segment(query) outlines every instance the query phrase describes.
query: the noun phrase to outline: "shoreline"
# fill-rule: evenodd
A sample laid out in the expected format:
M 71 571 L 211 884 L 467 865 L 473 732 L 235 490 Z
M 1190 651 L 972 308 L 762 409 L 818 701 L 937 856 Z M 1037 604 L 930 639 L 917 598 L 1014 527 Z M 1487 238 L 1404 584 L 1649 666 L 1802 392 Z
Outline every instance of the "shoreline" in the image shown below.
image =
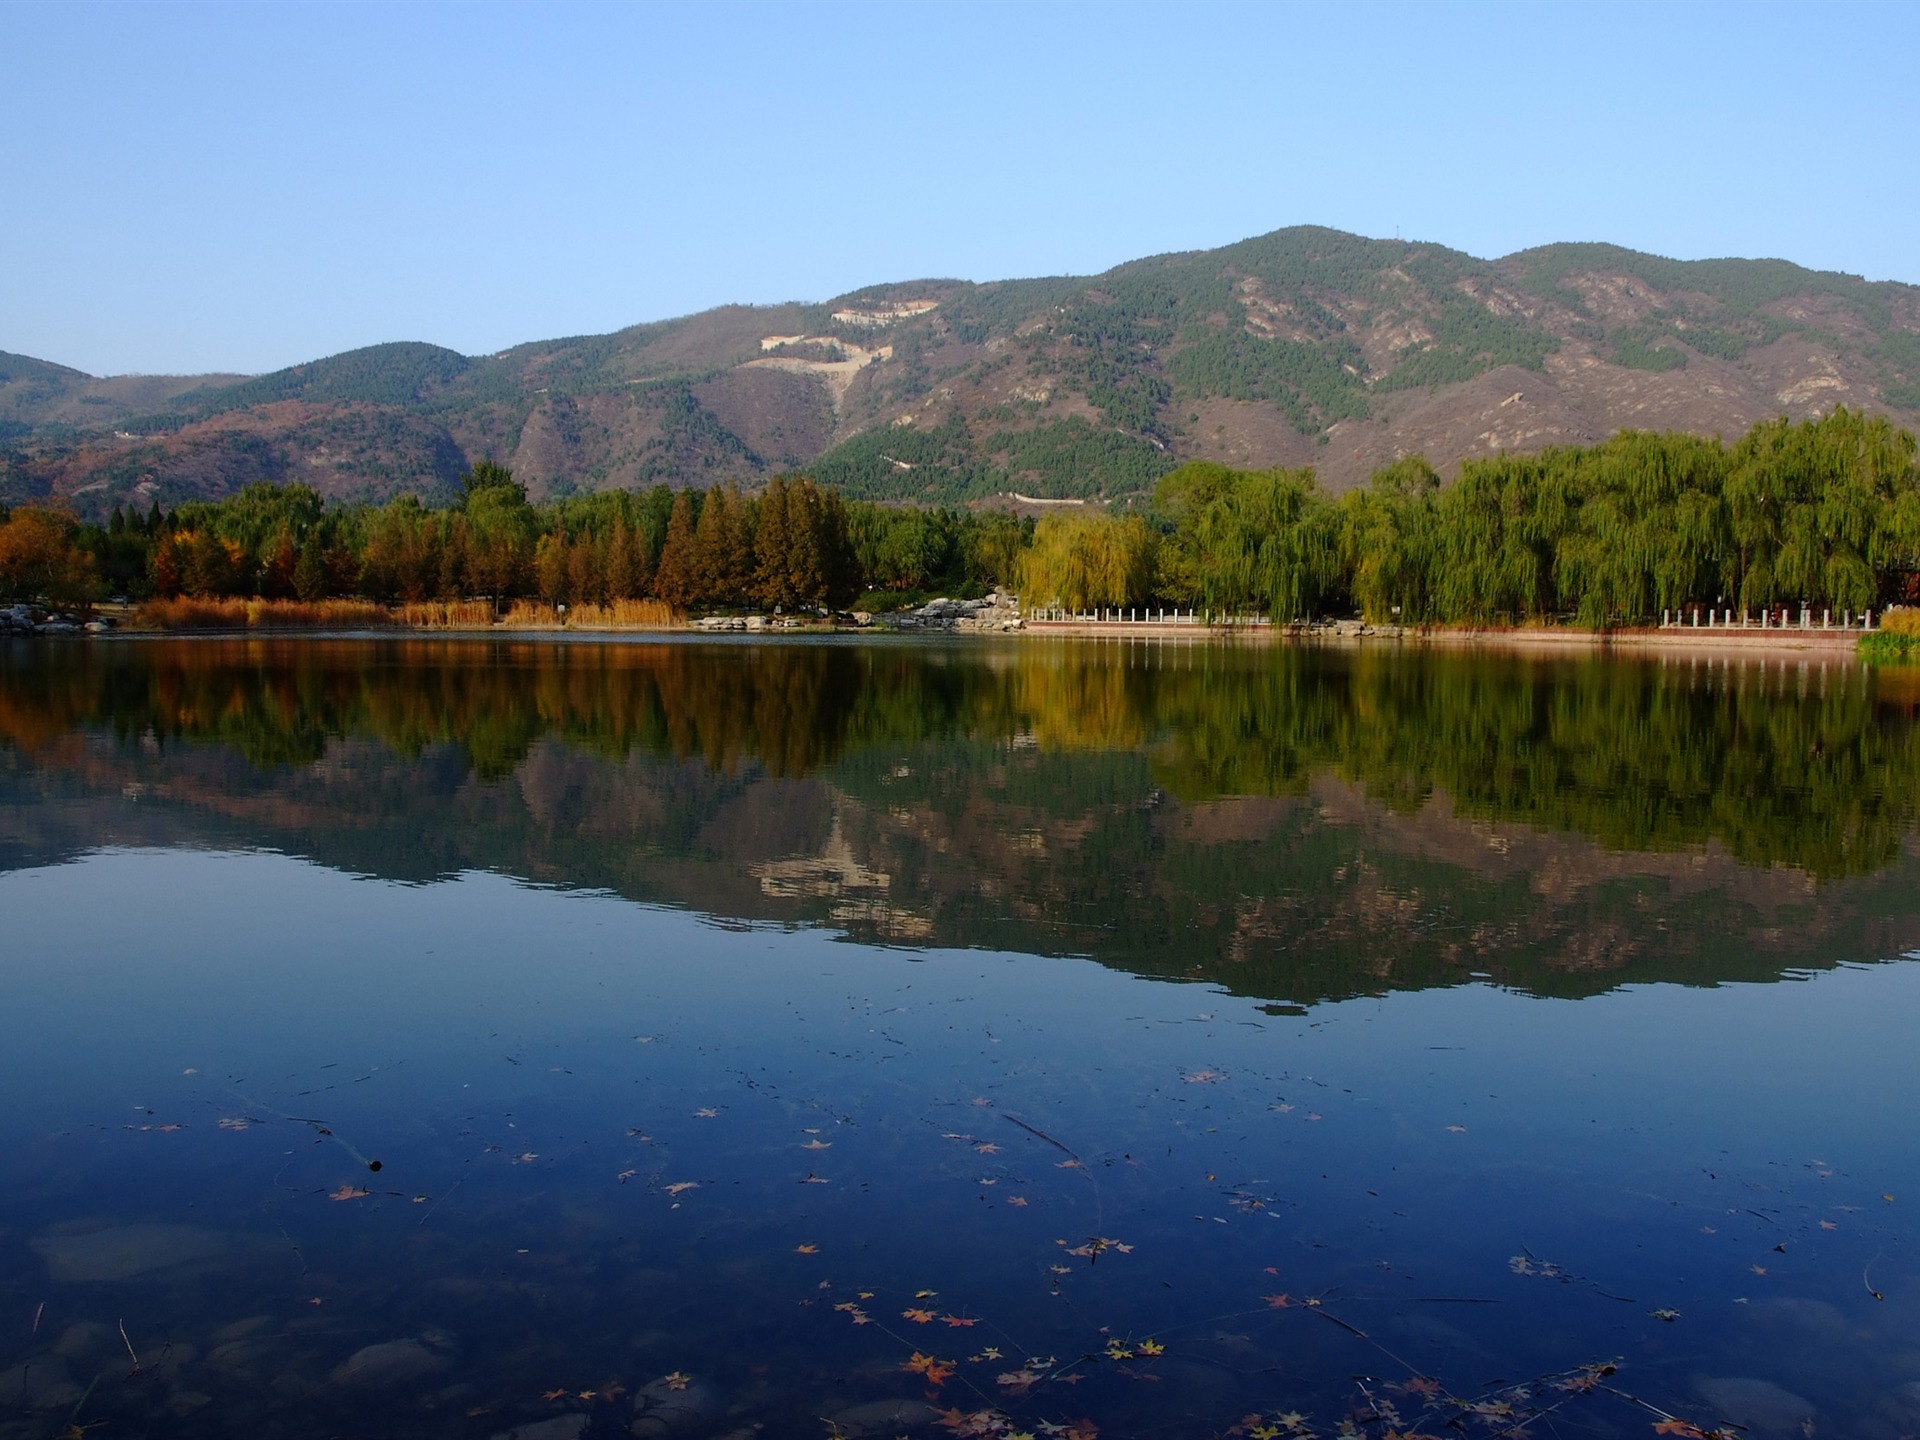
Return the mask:
M 1330 644 L 1353 648 L 1404 644 L 1431 648 L 1566 652 L 1614 652 L 1797 655 L 1858 660 L 1858 643 L 1865 631 L 1772 629 L 1716 630 L 1684 628 L 1596 631 L 1571 628 L 1525 627 L 1502 628 L 1438 627 L 1423 629 L 1337 627 L 1317 630 L 1266 626 L 1233 627 L 1153 622 L 1060 622 L 1029 622 L 1022 633 L 1063 638 L 1153 638 L 1194 642 L 1222 640 L 1274 643 Z

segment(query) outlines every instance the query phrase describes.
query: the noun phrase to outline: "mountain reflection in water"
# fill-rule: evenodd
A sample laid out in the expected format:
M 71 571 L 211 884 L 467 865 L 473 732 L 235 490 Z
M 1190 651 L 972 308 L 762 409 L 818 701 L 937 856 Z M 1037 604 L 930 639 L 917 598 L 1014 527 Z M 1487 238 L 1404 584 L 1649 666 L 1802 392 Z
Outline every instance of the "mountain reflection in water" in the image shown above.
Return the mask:
M 1628 981 L 1765 979 L 1833 957 L 1891 955 L 1913 943 L 1905 901 L 1920 878 L 1913 833 L 1920 786 L 1919 688 L 1902 676 L 1819 662 L 1539 660 L 1483 655 L 1149 644 L 657 643 L 207 640 L 25 647 L 0 651 L 0 866 L 37 867 L 100 845 L 273 848 L 353 872 L 418 882 L 477 868 L 740 919 L 833 926 L 862 941 L 1086 955 L 1136 973 L 1203 980 L 1284 1003 L 1452 983 L 1478 972 L 1538 994 L 1592 994 Z

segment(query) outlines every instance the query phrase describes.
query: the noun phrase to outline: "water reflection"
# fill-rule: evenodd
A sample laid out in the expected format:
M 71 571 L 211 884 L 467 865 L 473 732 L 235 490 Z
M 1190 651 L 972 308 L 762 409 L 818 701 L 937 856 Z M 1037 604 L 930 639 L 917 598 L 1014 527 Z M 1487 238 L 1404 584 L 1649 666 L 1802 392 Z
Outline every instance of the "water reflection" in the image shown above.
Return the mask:
M 1481 972 L 1538 993 L 1587 994 L 1629 980 L 1766 978 L 1830 955 L 1886 955 L 1911 945 L 1902 898 L 1915 883 L 1920 737 L 1911 682 L 1842 664 L 1552 661 L 1493 656 L 1159 645 L 632 644 L 249 640 L 10 648 L 0 662 L 4 864 L 35 865 L 106 842 L 274 848 L 359 873 L 417 881 L 478 868 L 739 918 L 829 924 L 863 940 L 1087 954 L 1138 973 L 1212 980 L 1280 1003 L 1443 983 Z

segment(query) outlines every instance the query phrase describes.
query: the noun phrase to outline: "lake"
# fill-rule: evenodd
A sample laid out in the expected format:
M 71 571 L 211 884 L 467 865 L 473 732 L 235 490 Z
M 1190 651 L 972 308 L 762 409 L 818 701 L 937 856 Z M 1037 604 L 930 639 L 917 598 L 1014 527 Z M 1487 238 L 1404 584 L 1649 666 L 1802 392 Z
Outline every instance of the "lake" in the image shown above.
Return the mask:
M 1885 1437 L 1920 1434 L 1920 1163 L 1909 1127 L 1920 1082 L 1920 684 L 1904 672 L 1788 659 L 1603 659 L 1024 638 L 1005 642 L 228 640 L 24 644 L 0 647 L 0 1147 L 0 1440 L 133 1436 L 674 1437 L 1704 1435 Z

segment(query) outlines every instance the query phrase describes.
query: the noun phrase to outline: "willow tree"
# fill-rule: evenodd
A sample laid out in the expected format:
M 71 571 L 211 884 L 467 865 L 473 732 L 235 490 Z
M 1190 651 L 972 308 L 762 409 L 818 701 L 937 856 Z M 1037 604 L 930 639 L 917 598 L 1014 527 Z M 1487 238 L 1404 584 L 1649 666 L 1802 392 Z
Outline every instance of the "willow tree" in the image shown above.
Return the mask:
M 1570 471 L 1563 452 L 1548 451 L 1532 457 L 1501 456 L 1464 462 L 1460 479 L 1440 492 L 1437 505 L 1436 596 L 1441 619 L 1483 623 L 1500 617 L 1539 618 L 1554 598 L 1553 568 L 1558 542 L 1566 532 L 1570 505 Z
M 1076 515 L 1051 514 L 1038 520 L 1032 544 L 1021 560 L 1020 591 L 1028 608 L 1058 607 L 1075 612 L 1144 602 L 1153 587 L 1156 536 L 1142 516 Z
M 1155 505 L 1173 527 L 1161 568 L 1161 587 L 1169 596 L 1225 614 L 1264 608 L 1277 620 L 1310 614 L 1341 574 L 1338 534 L 1334 518 L 1316 490 L 1312 470 L 1243 471 L 1197 461 L 1168 474 L 1155 489 Z
M 1411 455 L 1376 473 L 1368 485 L 1345 493 L 1336 505 L 1341 568 L 1350 598 L 1368 621 L 1416 623 L 1431 619 L 1434 611 L 1433 569 L 1437 530 L 1434 499 L 1440 480 L 1424 457 Z
M 1725 453 L 1718 440 L 1682 435 L 1623 431 L 1599 447 L 1551 452 L 1571 503 L 1555 551 L 1555 582 L 1561 605 L 1576 612 L 1581 623 L 1597 628 L 1652 619 L 1661 610 L 1715 597 L 1724 587 L 1722 567 L 1731 547 L 1724 499 Z
M 1914 504 L 1900 502 L 1914 487 L 1914 439 L 1885 420 L 1841 407 L 1828 416 L 1795 424 L 1784 417 L 1755 426 L 1733 451 L 1727 489 L 1729 512 L 1739 560 L 1738 592 L 1741 605 L 1802 602 L 1863 610 L 1877 601 L 1880 587 L 1875 563 L 1904 551 L 1911 556 L 1907 516 Z

